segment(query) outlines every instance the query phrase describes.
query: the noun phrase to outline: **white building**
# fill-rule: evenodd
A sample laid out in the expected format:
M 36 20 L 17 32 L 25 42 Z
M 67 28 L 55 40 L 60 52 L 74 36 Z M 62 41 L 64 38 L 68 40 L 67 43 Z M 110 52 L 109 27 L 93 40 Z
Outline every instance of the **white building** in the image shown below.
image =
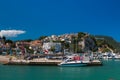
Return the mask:
M 49 42 L 47 43 L 43 43 L 43 50 L 47 50 L 48 52 L 53 46 L 55 48 L 55 52 L 60 52 L 61 50 L 61 43 L 57 43 Z

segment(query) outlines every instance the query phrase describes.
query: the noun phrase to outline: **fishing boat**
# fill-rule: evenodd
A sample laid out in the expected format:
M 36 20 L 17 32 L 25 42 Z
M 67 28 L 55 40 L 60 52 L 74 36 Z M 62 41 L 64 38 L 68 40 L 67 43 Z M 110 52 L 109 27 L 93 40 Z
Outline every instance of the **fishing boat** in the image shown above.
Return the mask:
M 90 61 L 88 60 L 84 60 L 83 57 L 77 56 L 73 56 L 75 57 L 69 57 L 61 62 L 61 63 L 57 65 L 62 66 L 82 66 L 80 67 L 84 66 L 88 66 L 87 65 Z

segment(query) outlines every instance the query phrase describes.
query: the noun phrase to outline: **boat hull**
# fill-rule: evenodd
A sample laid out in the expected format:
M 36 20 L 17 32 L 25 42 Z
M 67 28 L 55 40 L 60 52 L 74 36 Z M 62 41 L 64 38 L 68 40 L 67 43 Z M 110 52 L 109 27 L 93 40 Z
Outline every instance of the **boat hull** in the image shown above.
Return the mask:
M 79 66 L 77 67 L 87 66 L 87 63 L 66 63 L 64 64 L 59 64 L 59 66 L 67 66 L 76 67 Z

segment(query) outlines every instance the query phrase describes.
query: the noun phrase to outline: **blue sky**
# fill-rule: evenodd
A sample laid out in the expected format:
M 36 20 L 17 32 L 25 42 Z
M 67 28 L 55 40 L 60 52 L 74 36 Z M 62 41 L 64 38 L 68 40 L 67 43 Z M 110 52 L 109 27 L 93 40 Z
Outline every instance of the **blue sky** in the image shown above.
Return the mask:
M 40 36 L 45 35 L 50 35 L 55 34 L 57 35 L 67 33 L 86 32 L 96 35 L 103 35 L 112 36 L 115 40 L 120 41 L 120 1 L 118 0 L 0 0 L 0 30 L 14 29 L 27 31 L 25 32 L 27 33 L 17 36 L 19 37 L 10 38 L 13 39 L 36 39 Z

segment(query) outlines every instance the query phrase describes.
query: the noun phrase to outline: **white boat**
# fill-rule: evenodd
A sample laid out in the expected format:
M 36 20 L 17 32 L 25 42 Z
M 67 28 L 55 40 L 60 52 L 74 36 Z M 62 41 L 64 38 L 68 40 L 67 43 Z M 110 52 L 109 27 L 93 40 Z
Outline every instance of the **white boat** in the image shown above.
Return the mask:
M 87 64 L 91 61 L 82 59 L 81 60 L 82 56 L 81 58 L 77 56 L 78 58 L 79 59 L 68 58 L 64 60 L 59 64 L 57 65 L 62 66 L 87 66 Z
M 105 52 L 107 53 L 103 53 L 102 56 L 103 59 L 108 59 L 106 60 L 111 59 L 120 59 L 120 55 L 115 53 L 111 53 Z
M 112 57 L 114 58 L 112 59 L 120 59 L 120 55 L 116 55 Z

